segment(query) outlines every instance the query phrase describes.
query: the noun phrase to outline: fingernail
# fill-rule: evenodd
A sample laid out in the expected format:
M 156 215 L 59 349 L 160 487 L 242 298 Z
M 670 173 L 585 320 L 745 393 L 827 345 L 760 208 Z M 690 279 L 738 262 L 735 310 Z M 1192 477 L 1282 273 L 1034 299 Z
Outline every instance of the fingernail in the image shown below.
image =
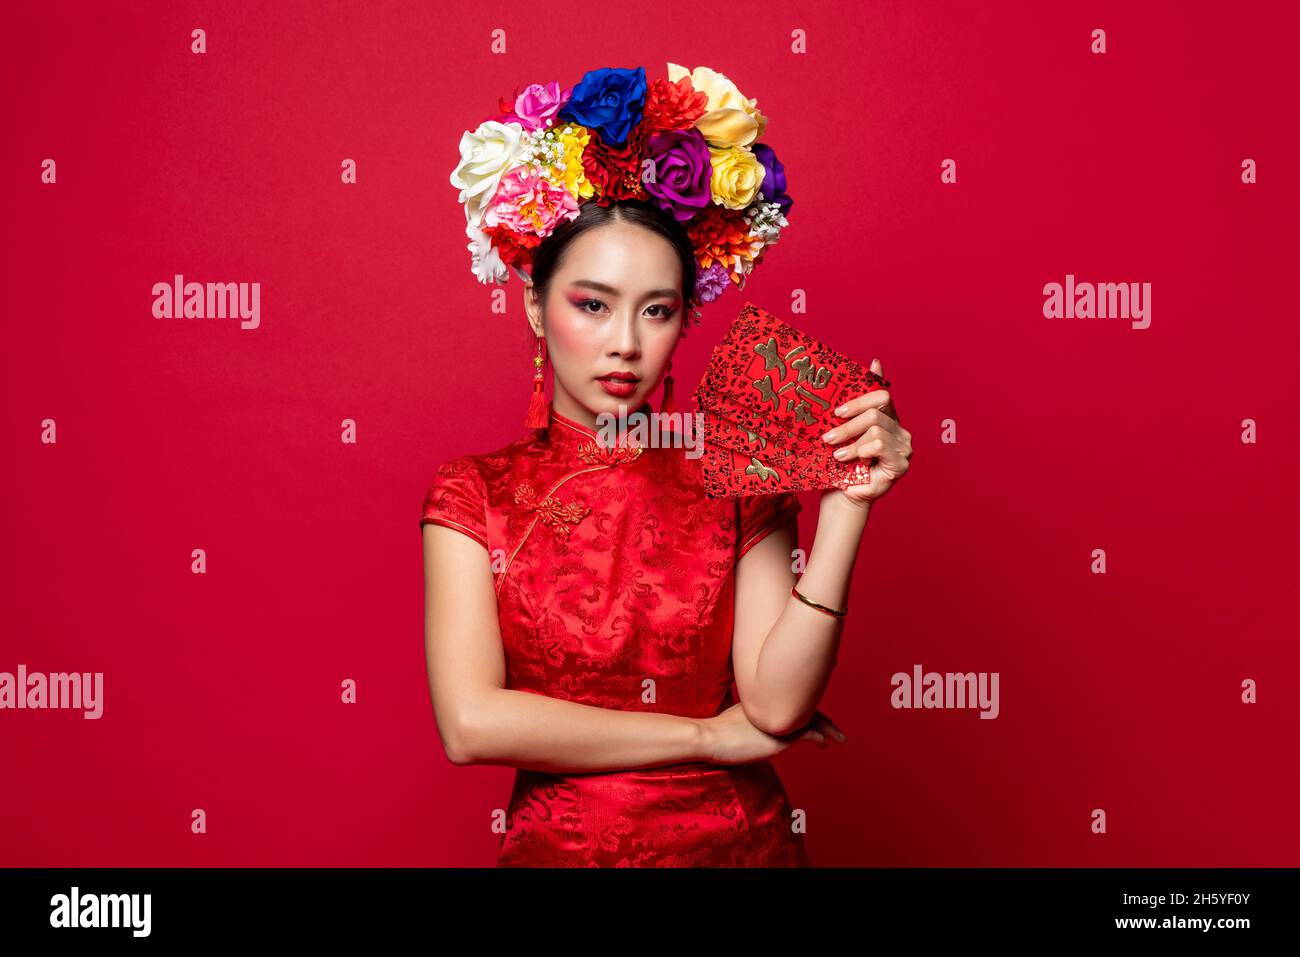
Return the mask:
M 834 415 L 842 417 L 847 413 L 847 405 L 841 405 L 834 410 Z
M 846 447 L 842 447 L 835 450 L 833 456 L 839 459 L 843 459 L 847 457 L 852 450 Z
M 825 433 L 822 437 L 824 441 L 831 442 L 835 441 L 835 433 L 832 429 L 832 431 Z

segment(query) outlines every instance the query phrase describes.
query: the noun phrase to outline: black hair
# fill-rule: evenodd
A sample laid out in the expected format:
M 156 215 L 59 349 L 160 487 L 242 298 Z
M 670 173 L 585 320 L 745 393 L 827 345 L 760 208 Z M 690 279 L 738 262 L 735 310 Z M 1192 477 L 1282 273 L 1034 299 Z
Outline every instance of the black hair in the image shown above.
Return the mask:
M 693 245 L 684 226 L 674 216 L 648 201 L 629 199 L 615 201 L 605 206 L 591 200 L 582 205 L 578 216 L 559 225 L 539 245 L 534 252 L 529 272 L 538 301 L 545 302 L 552 277 L 561 264 L 570 244 L 587 231 L 616 222 L 622 222 L 644 227 L 662 236 L 673 248 L 681 264 L 683 305 L 682 332 L 690 325 L 690 310 L 695 307 L 697 268 Z

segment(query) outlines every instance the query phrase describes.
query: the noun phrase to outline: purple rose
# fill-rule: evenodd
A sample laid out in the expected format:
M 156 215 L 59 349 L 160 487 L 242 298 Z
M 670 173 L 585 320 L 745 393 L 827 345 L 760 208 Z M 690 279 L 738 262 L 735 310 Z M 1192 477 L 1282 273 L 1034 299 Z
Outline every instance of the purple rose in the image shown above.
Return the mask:
M 710 186 L 712 171 L 710 152 L 706 141 L 698 129 L 693 127 L 687 130 L 657 131 L 648 138 L 645 156 L 653 161 L 655 181 L 642 184 L 654 203 L 671 214 L 680 222 L 688 221 L 711 202 Z
M 777 203 L 783 215 L 787 216 L 794 202 L 786 193 L 786 178 L 783 164 L 776 157 L 774 150 L 765 144 L 757 143 L 752 145 L 752 150 L 757 160 L 766 170 L 759 192 L 765 201 Z

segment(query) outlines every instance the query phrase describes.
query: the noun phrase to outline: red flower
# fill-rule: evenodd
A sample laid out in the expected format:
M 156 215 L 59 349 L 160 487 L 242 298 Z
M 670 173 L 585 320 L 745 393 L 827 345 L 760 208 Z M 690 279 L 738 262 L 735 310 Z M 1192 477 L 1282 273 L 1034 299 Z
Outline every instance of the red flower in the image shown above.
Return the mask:
M 659 130 L 684 130 L 693 127 L 696 121 L 707 112 L 708 97 L 706 93 L 694 89 L 689 75 L 684 75 L 674 83 L 662 78 L 656 78 L 652 83 L 648 92 L 641 125 L 648 132 Z
M 491 239 L 492 246 L 496 249 L 503 263 L 526 269 L 531 265 L 533 251 L 541 242 L 543 238 L 533 234 L 523 234 L 515 232 L 503 225 L 482 228 Z
M 643 124 L 639 124 L 631 130 L 625 145 L 616 147 L 605 142 L 596 130 L 590 130 L 591 137 L 581 157 L 585 175 L 595 188 L 595 201 L 600 205 L 608 205 L 613 201 L 627 199 L 646 199 L 647 195 L 640 179 L 640 167 L 645 154 L 647 134 Z
M 753 240 L 742 211 L 711 203 L 687 224 L 687 231 L 701 268 L 707 268 L 717 261 L 732 272 L 732 282 L 739 282 L 735 265 L 738 260 L 753 258 L 752 247 Z

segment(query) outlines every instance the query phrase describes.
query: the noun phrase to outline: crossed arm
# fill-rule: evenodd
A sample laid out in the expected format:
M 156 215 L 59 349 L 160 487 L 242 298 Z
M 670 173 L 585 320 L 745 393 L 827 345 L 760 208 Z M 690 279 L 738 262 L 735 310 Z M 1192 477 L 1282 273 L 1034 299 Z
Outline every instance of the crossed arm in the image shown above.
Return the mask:
M 423 526 L 426 664 L 437 725 L 447 758 L 456 764 L 498 764 L 559 773 L 641 768 L 683 762 L 708 760 L 706 728 L 700 720 L 665 713 L 612 710 L 506 688 L 504 650 L 498 622 L 495 592 L 488 551 L 471 538 L 440 525 Z
M 640 768 L 714 759 L 708 720 L 662 713 L 605 709 L 505 687 L 505 663 L 489 554 L 479 543 L 449 528 L 427 523 L 422 529 L 425 578 L 425 648 L 429 683 L 439 733 L 448 758 L 455 764 L 498 764 L 558 773 Z M 796 541 L 793 520 L 750 547 L 737 566 L 733 665 L 742 705 L 752 725 L 772 735 L 787 734 L 810 721 L 834 667 L 842 623 L 795 600 L 789 593 L 795 579 L 790 560 Z M 838 528 L 815 543 L 799 590 L 824 605 L 842 607 L 861 531 L 854 535 L 851 523 L 823 523 Z

